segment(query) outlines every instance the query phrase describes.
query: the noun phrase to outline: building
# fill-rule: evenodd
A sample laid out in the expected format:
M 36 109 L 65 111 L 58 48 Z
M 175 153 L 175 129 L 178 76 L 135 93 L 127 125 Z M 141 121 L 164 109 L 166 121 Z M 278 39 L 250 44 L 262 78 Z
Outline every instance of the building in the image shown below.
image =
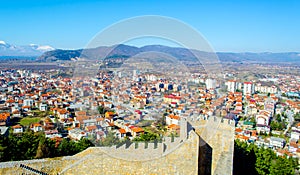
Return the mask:
M 23 102 L 23 106 L 28 106 L 32 107 L 33 105 L 33 100 L 31 99 L 25 99 Z
M 256 120 L 258 126 L 259 125 L 269 126 L 270 120 L 272 116 L 272 113 L 269 111 L 264 110 L 260 111 L 256 116 Z
M 286 142 L 285 139 L 276 137 L 271 137 L 270 140 L 270 146 L 278 148 L 283 148 L 284 147 Z
M 251 82 L 244 82 L 243 87 L 243 95 L 250 95 L 254 93 L 254 84 Z
M 227 87 L 227 91 L 231 92 L 235 92 L 237 89 L 237 84 L 235 80 L 230 80 L 226 82 Z
M 172 114 L 171 114 L 167 116 L 166 117 L 166 124 L 169 125 L 176 124 L 174 125 L 179 125 L 180 119 L 180 117 Z
M 17 134 L 18 133 L 22 133 L 23 131 L 23 127 L 20 125 L 14 125 L 16 126 L 12 126 L 13 130 L 14 131 L 12 132 Z
M 277 87 L 273 85 L 271 86 L 267 86 L 260 84 L 262 83 L 257 83 L 255 86 L 255 91 L 257 91 L 261 93 L 274 93 L 274 94 L 278 92 L 278 91 Z
M 216 87 L 216 80 L 214 79 L 206 79 L 205 84 L 206 84 L 206 88 L 209 89 L 215 89 Z

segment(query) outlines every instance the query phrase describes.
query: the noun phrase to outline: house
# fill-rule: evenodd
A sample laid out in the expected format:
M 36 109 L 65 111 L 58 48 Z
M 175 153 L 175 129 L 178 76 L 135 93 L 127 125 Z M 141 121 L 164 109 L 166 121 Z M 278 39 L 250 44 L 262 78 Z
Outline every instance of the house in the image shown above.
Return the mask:
M 68 117 L 69 112 L 64 108 L 62 109 L 57 110 L 57 114 L 60 120 L 67 119 Z
M 61 139 L 62 135 L 60 134 L 59 134 L 58 130 L 47 130 L 49 131 L 45 131 L 45 137 L 48 138 L 53 138 L 60 137 Z
M 10 122 L 10 113 L 0 113 L 0 126 L 7 126 Z
M 39 123 L 35 123 L 33 124 L 32 124 L 30 128 L 31 128 L 31 130 L 35 131 L 33 132 L 38 132 L 43 130 L 42 125 Z
M 104 107 L 107 108 L 112 108 L 113 104 L 110 102 L 104 102 Z
M 85 127 L 85 131 L 89 132 L 90 133 L 95 133 L 98 129 L 99 128 L 95 125 L 90 125 L 92 126 L 87 126 Z
M 241 141 L 248 141 L 249 139 L 249 137 L 244 135 L 239 134 L 241 135 L 236 135 L 235 138 Z
M 70 138 L 77 140 L 81 140 L 79 139 L 83 138 L 87 137 L 87 133 L 84 131 L 78 128 L 73 128 L 75 129 L 71 129 L 68 131 L 69 133 Z
M 81 127 L 84 128 L 87 126 L 92 126 L 96 125 L 97 121 L 95 118 L 90 119 L 82 120 L 82 122 L 80 124 Z
M 24 99 L 23 104 L 23 106 L 27 106 L 32 107 L 33 105 L 33 100 L 31 99 Z
M 174 132 L 173 131 L 178 133 L 179 135 L 180 131 L 180 126 L 175 124 L 170 124 L 172 125 L 168 125 L 168 131 Z
M 116 133 L 117 137 L 121 138 L 120 139 L 125 137 L 127 132 L 126 131 L 126 130 L 122 128 L 116 131 L 118 132 Z
M 130 126 L 132 136 L 135 137 L 139 136 L 144 133 L 144 130 L 142 128 L 133 126 L 131 128 Z
M 46 111 L 47 109 L 47 104 L 41 103 L 40 102 L 39 109 L 41 111 Z
M 292 127 L 291 138 L 292 139 L 299 140 L 300 138 L 300 131 L 299 127 Z
M 115 112 L 111 111 L 107 111 L 105 114 L 105 119 L 109 119 L 110 120 L 115 116 Z
M 277 148 L 284 148 L 284 147 L 286 143 L 285 139 L 277 137 L 271 137 L 270 140 L 270 146 Z
M 176 102 L 178 105 L 181 99 L 181 96 L 177 96 L 172 94 L 170 95 L 165 95 L 163 99 L 164 102 L 170 104 L 173 102 Z
M 255 125 L 255 123 L 250 121 L 244 121 L 243 124 L 243 130 L 250 129 L 252 129 Z
M 171 114 L 167 116 L 166 117 L 166 124 L 169 125 L 173 124 L 178 125 L 179 125 L 180 117 L 176 115 Z
M 272 115 L 273 114 L 269 111 L 264 110 L 260 111 L 256 116 L 256 120 L 258 126 L 259 125 L 268 126 Z
M 75 114 L 76 117 L 82 117 L 86 116 L 86 111 L 76 111 Z
M 23 131 L 23 127 L 22 126 L 18 124 L 19 125 L 12 126 L 13 132 L 14 133 L 22 133 Z

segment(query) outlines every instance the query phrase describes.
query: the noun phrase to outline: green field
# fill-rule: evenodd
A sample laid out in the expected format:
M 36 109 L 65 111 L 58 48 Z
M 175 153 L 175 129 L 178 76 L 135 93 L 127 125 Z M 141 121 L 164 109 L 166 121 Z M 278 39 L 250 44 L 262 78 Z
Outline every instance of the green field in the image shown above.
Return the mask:
M 24 118 L 20 120 L 20 124 L 23 126 L 28 126 L 32 123 L 37 123 L 42 119 L 38 117 L 33 117 L 35 118 Z

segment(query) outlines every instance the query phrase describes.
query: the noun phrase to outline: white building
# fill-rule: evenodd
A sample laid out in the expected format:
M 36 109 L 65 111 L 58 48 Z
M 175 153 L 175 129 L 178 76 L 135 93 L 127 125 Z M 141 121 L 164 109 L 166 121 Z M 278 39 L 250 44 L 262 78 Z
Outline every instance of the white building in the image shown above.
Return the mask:
M 216 80 L 214 79 L 206 79 L 205 84 L 206 84 L 206 88 L 209 89 L 215 89 L 216 87 Z
M 285 139 L 276 137 L 271 137 L 270 140 L 270 146 L 271 146 L 279 148 L 283 148 L 284 147 L 286 142 L 285 143 Z
M 23 131 L 23 127 L 20 125 L 16 125 L 12 127 L 13 129 L 13 133 L 22 133 Z
M 270 118 L 272 117 L 272 113 L 270 111 L 262 110 L 259 112 L 260 113 L 256 115 L 256 121 L 257 125 L 265 126 L 269 126 L 270 122 Z
M 25 99 L 23 103 L 23 106 L 28 106 L 32 107 L 33 105 L 33 100 L 31 99 Z
M 254 93 L 254 84 L 251 82 L 244 82 L 243 90 L 243 94 L 246 95 L 250 95 Z
M 176 124 L 174 125 L 179 125 L 180 121 L 180 117 L 172 114 L 168 115 L 170 116 L 166 116 L 166 124 L 169 125 Z
M 297 127 L 292 127 L 291 138 L 292 139 L 299 140 L 300 138 L 300 129 L 296 128 Z
M 47 104 L 41 103 L 40 102 L 39 109 L 41 111 L 46 111 L 47 109 Z
M 227 87 L 227 91 L 231 92 L 235 92 L 237 88 L 237 84 L 235 80 L 230 80 L 226 82 Z
M 274 86 L 264 86 L 260 83 L 257 83 L 255 86 L 255 91 L 258 91 L 262 93 L 277 93 L 278 91 L 277 87 L 273 85 Z

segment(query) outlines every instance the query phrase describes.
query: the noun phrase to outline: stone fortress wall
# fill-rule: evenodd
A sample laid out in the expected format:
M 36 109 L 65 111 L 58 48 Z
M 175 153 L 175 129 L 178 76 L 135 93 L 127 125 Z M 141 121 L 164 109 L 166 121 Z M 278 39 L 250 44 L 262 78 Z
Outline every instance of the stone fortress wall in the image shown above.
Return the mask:
M 192 118 L 187 121 L 186 119 L 182 120 L 181 125 L 180 137 L 175 137 L 174 140 L 170 138 L 166 138 L 163 143 L 130 143 L 119 147 L 115 146 L 111 147 L 93 147 L 89 148 L 84 151 L 73 156 L 24 161 L 5 162 L 0 164 L 0 174 L 35 174 L 32 172 L 20 167 L 20 163 L 49 174 L 140 174 L 227 174 L 232 174 L 233 156 L 234 122 L 229 120 L 222 120 L 216 117 L 211 117 L 206 120 L 199 118 Z

